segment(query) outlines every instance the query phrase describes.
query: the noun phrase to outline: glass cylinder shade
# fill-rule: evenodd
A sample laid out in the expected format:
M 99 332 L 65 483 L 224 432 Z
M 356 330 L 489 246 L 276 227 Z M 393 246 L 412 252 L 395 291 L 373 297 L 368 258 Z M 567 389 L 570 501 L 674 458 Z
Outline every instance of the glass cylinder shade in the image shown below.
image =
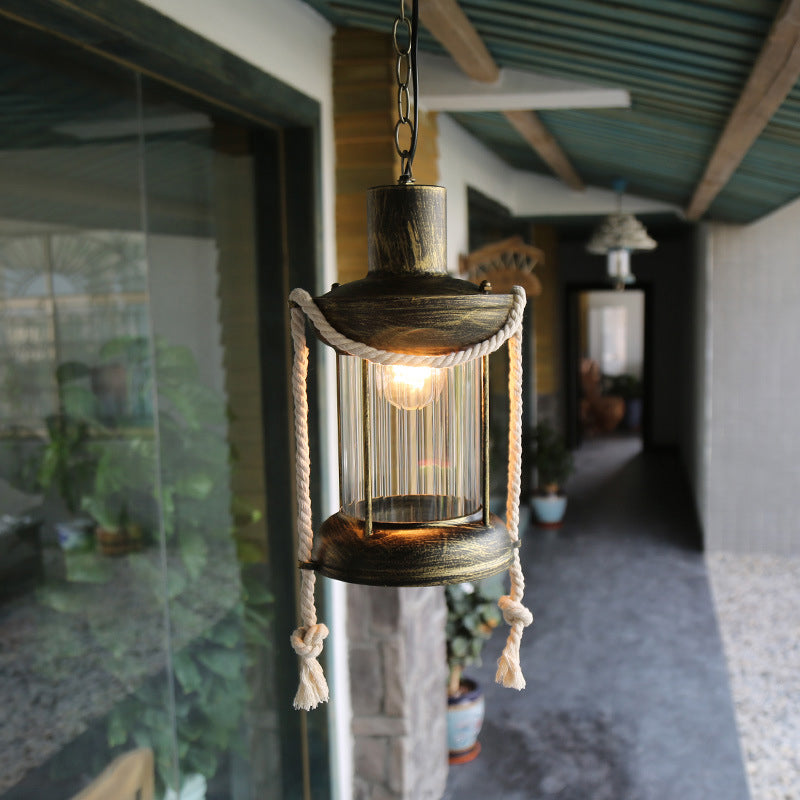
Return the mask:
M 442 369 L 423 367 L 383 366 L 341 354 L 338 358 L 338 385 L 340 492 L 342 513 L 357 519 L 366 519 L 367 484 L 371 498 L 372 518 L 376 523 L 414 524 L 461 518 L 475 513 L 481 509 L 481 359 L 475 359 L 463 365 Z

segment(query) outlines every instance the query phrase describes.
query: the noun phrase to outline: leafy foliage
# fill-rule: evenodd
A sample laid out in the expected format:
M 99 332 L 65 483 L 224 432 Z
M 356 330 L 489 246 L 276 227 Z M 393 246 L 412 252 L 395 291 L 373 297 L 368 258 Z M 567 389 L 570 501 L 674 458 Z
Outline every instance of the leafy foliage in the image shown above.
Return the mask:
M 94 416 L 94 398 L 90 390 L 80 383 L 89 376 L 89 368 L 80 362 L 65 362 L 56 369 L 59 404 L 59 412 L 45 419 L 48 441 L 41 453 L 41 459 L 37 477 L 40 485 L 43 489 L 55 488 L 71 515 L 80 510 L 82 499 L 93 480 L 97 460 L 89 445 Z
M 608 387 L 604 394 L 620 396 L 627 401 L 636 398 L 642 398 L 642 380 L 631 374 L 621 374 L 623 375 L 614 376 L 607 379 Z
M 171 345 L 163 339 L 120 338 L 108 342 L 100 352 L 104 363 L 122 363 L 142 381 L 142 391 L 152 393 L 154 372 L 158 391 L 158 424 L 151 429 L 130 428 L 117 432 L 106 429 L 82 446 L 93 461 L 93 481 L 83 493 L 82 507 L 107 529 L 136 522 L 154 537 L 163 537 L 166 560 L 154 549 L 130 555 L 110 571 L 99 553 L 84 554 L 66 574 L 81 585 L 53 587 L 41 598 L 56 610 L 83 615 L 96 641 L 107 653 L 109 671 L 135 686 L 142 673 L 133 674 L 127 665 L 136 662 L 141 645 L 132 634 L 134 624 L 158 624 L 156 610 L 168 603 L 173 645 L 172 673 L 162 671 L 146 680 L 114 709 L 109 718 L 108 738 L 110 746 L 151 746 L 155 753 L 159 787 L 174 786 L 173 729 L 176 724 L 181 772 L 199 772 L 210 780 L 229 751 L 241 746 L 242 719 L 250 697 L 246 676 L 261 648 L 268 646 L 274 598 L 266 588 L 267 577 L 262 564 L 238 561 L 235 536 L 240 528 L 258 519 L 258 512 L 230 493 L 232 451 L 226 439 L 227 410 L 222 396 L 202 383 L 194 356 L 188 348 Z M 92 585 L 118 580 L 134 583 L 144 604 L 129 611 L 130 619 L 111 626 L 103 604 L 86 603 Z
M 574 470 L 573 457 L 562 438 L 549 423 L 543 422 L 536 426 L 533 437 L 534 462 L 537 471 L 539 487 L 559 487 L 563 485 Z
M 501 618 L 497 602 L 504 592 L 503 580 L 501 574 L 472 583 L 453 584 L 445 586 L 447 609 L 446 635 L 448 664 L 450 671 L 450 693 L 457 691 L 462 670 L 466 666 L 480 663 L 480 658 L 483 647 Z

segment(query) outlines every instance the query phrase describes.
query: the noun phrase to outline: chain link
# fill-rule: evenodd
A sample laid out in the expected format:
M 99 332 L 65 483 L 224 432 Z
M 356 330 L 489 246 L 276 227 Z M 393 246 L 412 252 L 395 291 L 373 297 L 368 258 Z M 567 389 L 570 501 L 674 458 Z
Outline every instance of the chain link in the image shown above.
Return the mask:
M 414 46 L 414 28 L 412 22 L 405 14 L 405 2 L 400 0 L 400 14 L 394 21 L 392 32 L 393 45 L 396 56 L 397 100 L 398 119 L 394 128 L 395 147 L 401 163 L 401 181 L 412 182 L 411 164 L 416 146 L 416 85 L 414 85 L 413 100 L 409 85 L 415 76 L 412 62 Z M 401 131 L 407 127 L 410 144 L 409 148 L 403 148 L 400 143 Z M 412 109 L 414 113 L 414 120 L 411 119 Z

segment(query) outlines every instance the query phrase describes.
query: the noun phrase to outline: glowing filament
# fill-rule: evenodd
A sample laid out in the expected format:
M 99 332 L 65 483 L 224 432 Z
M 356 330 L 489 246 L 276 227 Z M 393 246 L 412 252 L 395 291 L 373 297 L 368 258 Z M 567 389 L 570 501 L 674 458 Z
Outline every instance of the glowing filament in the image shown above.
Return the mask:
M 406 410 L 417 410 L 431 403 L 441 391 L 443 382 L 441 369 L 419 366 L 392 365 L 380 368 L 380 381 L 381 389 L 386 399 L 392 404 L 399 408 Z

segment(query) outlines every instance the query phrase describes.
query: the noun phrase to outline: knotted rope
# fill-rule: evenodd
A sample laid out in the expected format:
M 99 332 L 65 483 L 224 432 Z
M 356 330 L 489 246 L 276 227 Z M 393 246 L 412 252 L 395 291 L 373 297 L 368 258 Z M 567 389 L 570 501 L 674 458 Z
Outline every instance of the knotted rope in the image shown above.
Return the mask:
M 305 338 L 305 321 L 300 308 L 291 307 L 291 330 L 294 352 L 292 383 L 296 448 L 296 483 L 297 507 L 298 559 L 303 564 L 310 559 L 313 540 L 310 489 L 310 455 L 308 433 L 307 377 L 309 353 Z M 301 670 L 299 687 L 294 700 L 294 708 L 309 710 L 328 700 L 329 690 L 322 668 L 317 660 L 329 631 L 324 624 L 318 624 L 314 596 L 316 574 L 310 570 L 301 570 L 301 616 L 303 625 L 295 630 L 291 637 L 292 646 L 301 659 Z
M 509 482 L 507 498 L 507 528 L 512 542 L 518 542 L 518 532 L 521 461 L 521 393 L 522 381 L 521 330 L 526 297 L 524 288 L 512 287 L 513 302 L 505 325 L 492 336 L 463 350 L 440 355 L 412 355 L 381 350 L 351 339 L 335 330 L 326 319 L 308 292 L 302 289 L 294 289 L 289 296 L 291 304 L 291 331 L 294 349 L 292 384 L 296 443 L 296 467 L 298 558 L 302 564 L 310 560 L 313 542 L 310 493 L 310 457 L 309 453 L 307 387 L 308 351 L 306 344 L 304 315 L 309 319 L 321 337 L 339 352 L 384 365 L 426 366 L 434 368 L 452 367 L 492 353 L 509 341 L 509 386 L 511 398 L 509 436 Z M 315 572 L 303 568 L 301 578 L 301 625 L 291 635 L 292 646 L 301 659 L 300 684 L 294 700 L 294 708 L 309 710 L 328 700 L 329 690 L 318 659 L 329 631 L 324 624 L 318 623 L 314 598 Z M 511 595 L 501 598 L 499 605 L 511 630 L 498 668 L 497 681 L 519 689 L 525 686 L 519 663 L 519 646 L 523 628 L 532 621 L 532 615 L 521 603 L 525 585 L 516 546 L 511 571 Z
M 522 417 L 522 362 L 521 355 L 522 337 L 520 326 L 509 341 L 509 394 L 510 400 L 509 423 L 509 456 L 506 525 L 511 540 L 515 543 L 519 541 L 519 501 L 521 478 L 521 464 L 522 448 L 521 439 Z M 510 594 L 500 598 L 498 604 L 505 620 L 511 629 L 503 652 L 498 661 L 496 681 L 509 688 L 523 689 L 525 684 L 520 665 L 520 646 L 523 629 L 532 623 L 533 617 L 530 611 L 522 605 L 524 590 L 524 578 L 520 563 L 519 548 L 515 547 L 510 573 Z

